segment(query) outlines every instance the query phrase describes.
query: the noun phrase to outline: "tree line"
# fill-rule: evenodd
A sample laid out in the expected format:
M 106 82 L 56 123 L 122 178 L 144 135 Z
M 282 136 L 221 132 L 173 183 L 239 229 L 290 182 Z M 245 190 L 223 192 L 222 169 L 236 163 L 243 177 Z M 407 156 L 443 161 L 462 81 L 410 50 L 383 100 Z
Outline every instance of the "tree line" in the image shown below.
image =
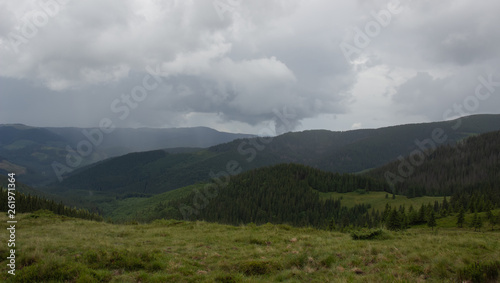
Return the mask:
M 79 209 L 75 207 L 72 208 L 65 205 L 61 202 L 58 203 L 53 200 L 47 199 L 42 197 L 21 193 L 16 191 L 15 198 L 15 209 L 16 213 L 26 213 L 33 212 L 39 210 L 47 210 L 51 211 L 56 214 L 83 219 L 99 221 L 103 221 L 103 217 L 98 214 L 92 213 L 85 209 Z M 8 191 L 0 186 L 0 211 L 7 212 L 8 208 Z
M 342 230 L 359 227 L 365 227 L 369 228 L 385 226 L 389 229 L 396 230 L 405 229 L 411 226 L 425 224 L 433 228 L 436 224 L 436 219 L 463 211 L 473 213 L 490 211 L 496 207 L 496 203 L 480 190 L 465 190 L 450 197 L 443 197 L 443 201 L 420 205 L 420 207 L 406 206 L 392 207 L 388 204 L 383 211 L 377 211 L 368 204 L 359 204 L 350 208 L 343 206 L 341 199 L 321 198 L 320 193 L 336 192 L 373 191 L 381 191 L 388 190 L 387 183 L 365 176 L 350 174 L 340 174 L 321 171 L 307 166 L 295 164 L 281 164 L 275 166 L 261 168 L 249 171 L 233 177 L 225 187 L 219 187 L 217 196 L 207 201 L 203 208 L 190 215 L 190 220 L 201 220 L 236 225 L 247 223 L 262 224 L 266 223 L 281 224 L 288 224 L 296 226 L 310 226 L 323 229 Z M 192 205 L 196 194 L 194 191 L 191 195 L 171 202 L 163 208 L 161 213 L 163 217 L 181 219 L 180 209 L 171 209 Z

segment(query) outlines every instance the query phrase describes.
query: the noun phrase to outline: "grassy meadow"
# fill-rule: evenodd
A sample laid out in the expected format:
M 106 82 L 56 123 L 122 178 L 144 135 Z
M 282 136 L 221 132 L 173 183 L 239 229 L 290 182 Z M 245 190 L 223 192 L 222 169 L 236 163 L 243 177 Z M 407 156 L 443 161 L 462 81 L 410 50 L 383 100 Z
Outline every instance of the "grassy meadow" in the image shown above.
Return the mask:
M 100 207 L 104 216 L 110 220 L 118 222 L 125 222 L 132 219 L 141 222 L 145 222 L 145 220 L 156 216 L 154 209 L 160 204 L 166 204 L 170 201 L 184 197 L 190 194 L 194 189 L 202 189 L 206 184 L 195 184 L 164 193 L 156 195 L 152 197 L 142 198 L 135 197 L 104 202 L 100 203 Z
M 33 213 L 17 215 L 16 236 L 16 276 L 7 274 L 6 259 L 8 255 L 7 233 L 1 233 L 1 281 L 12 282 L 455 282 L 459 280 L 481 280 L 482 276 L 494 277 L 499 268 L 500 250 L 500 231 L 491 231 L 485 226 L 480 233 L 467 228 L 414 228 L 399 232 L 383 231 L 377 238 L 370 240 L 353 240 L 349 234 L 271 224 L 256 226 L 251 224 L 237 227 L 203 222 L 188 222 L 172 220 L 159 220 L 149 224 L 121 225 L 83 220 L 54 215 L 44 210 Z M 438 225 L 454 222 L 452 217 L 439 219 Z M 0 221 L 6 223 L 7 217 L 1 214 Z
M 411 198 L 401 195 L 396 195 L 396 199 L 392 199 L 392 194 L 388 194 L 385 192 L 370 191 L 365 193 L 352 192 L 342 193 L 334 192 L 324 193 L 320 192 L 320 198 L 325 199 L 332 198 L 337 199 L 341 199 L 342 205 L 348 207 L 353 207 L 358 204 L 370 204 L 373 209 L 383 212 L 387 203 L 391 205 L 391 207 L 398 207 L 403 204 L 408 209 L 411 205 L 418 210 L 422 204 L 426 205 L 430 203 L 433 204 L 437 200 L 440 204 L 443 200 L 443 197 L 433 197 L 427 196 Z M 389 198 L 385 198 L 387 194 Z

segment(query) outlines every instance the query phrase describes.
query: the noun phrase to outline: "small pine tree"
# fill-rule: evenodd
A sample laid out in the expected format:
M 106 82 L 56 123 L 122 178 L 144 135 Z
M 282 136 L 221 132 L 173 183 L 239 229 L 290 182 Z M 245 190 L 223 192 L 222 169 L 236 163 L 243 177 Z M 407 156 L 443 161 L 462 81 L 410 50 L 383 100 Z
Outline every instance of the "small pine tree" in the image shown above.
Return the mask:
M 442 208 L 443 212 L 441 214 L 445 216 L 447 215 L 449 208 L 449 204 L 446 198 L 446 196 L 444 196 L 442 203 Z
M 479 232 L 480 230 L 481 229 L 483 225 L 483 221 L 481 217 L 479 216 L 478 215 L 476 223 L 474 228 L 478 230 Z
M 476 231 L 480 230 L 483 224 L 482 219 L 477 213 L 478 212 L 475 212 L 471 225 L 474 229 L 474 231 Z
M 457 226 L 460 228 L 462 228 L 464 223 L 465 223 L 465 217 L 463 208 L 461 208 L 457 217 Z
M 391 206 L 387 203 L 386 203 L 384 211 L 382 215 L 383 221 L 387 221 L 390 215 L 391 211 Z
M 425 208 L 424 204 L 422 204 L 418 212 L 417 224 L 418 223 L 425 223 Z
M 433 231 L 433 228 L 437 225 L 434 212 L 433 210 L 430 214 L 429 219 L 427 223 L 428 227 L 431 227 Z
M 402 227 L 402 221 L 400 216 L 397 210 L 395 209 L 393 209 L 390 214 L 387 223 L 387 229 L 392 230 L 400 230 Z
M 491 213 L 491 209 L 488 208 L 487 212 L 486 210 L 486 217 L 489 223 L 490 223 L 491 229 L 492 231 L 495 224 L 495 218 L 492 212 Z
M 328 221 L 328 227 L 330 231 L 334 231 L 335 229 L 335 221 L 333 217 Z
M 473 217 L 471 222 L 470 225 L 471 228 L 475 228 L 477 220 L 477 212 L 476 212 Z

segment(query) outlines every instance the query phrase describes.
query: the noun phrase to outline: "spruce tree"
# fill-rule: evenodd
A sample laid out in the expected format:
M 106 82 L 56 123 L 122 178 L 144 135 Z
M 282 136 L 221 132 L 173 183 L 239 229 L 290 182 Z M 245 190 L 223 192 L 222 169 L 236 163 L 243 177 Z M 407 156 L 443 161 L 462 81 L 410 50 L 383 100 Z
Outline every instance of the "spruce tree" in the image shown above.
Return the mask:
M 449 208 L 449 204 L 446 198 L 446 196 L 444 196 L 442 204 L 442 208 L 443 212 L 441 214 L 444 216 L 446 216 L 448 212 Z
M 334 231 L 335 229 L 335 221 L 333 217 L 328 221 L 328 227 L 330 231 Z
M 397 210 L 395 209 L 394 208 L 391 212 L 387 222 L 387 229 L 392 230 L 400 230 L 402 227 L 402 223 L 401 218 Z
M 457 217 L 457 226 L 460 228 L 462 228 L 464 223 L 465 223 L 465 219 L 464 212 L 463 208 L 461 208 Z
M 476 213 L 475 217 L 477 218 L 475 223 L 474 226 L 475 231 L 480 231 L 481 227 L 483 226 L 483 222 L 481 217 Z
M 474 215 L 470 224 L 470 227 L 475 229 L 476 224 L 477 220 L 477 211 Z
M 492 212 L 491 213 L 491 209 L 488 208 L 487 212 L 486 210 L 486 217 L 491 226 L 492 231 L 495 224 L 495 218 Z
M 425 206 L 426 205 L 422 204 L 419 210 L 418 214 L 417 223 L 425 223 Z
M 474 229 L 474 231 L 476 231 L 480 230 L 483 224 L 482 219 L 476 212 L 474 215 L 471 225 Z
M 436 222 L 434 211 L 433 210 L 430 214 L 429 219 L 427 223 L 428 227 L 431 227 L 433 231 L 433 228 L 437 225 Z

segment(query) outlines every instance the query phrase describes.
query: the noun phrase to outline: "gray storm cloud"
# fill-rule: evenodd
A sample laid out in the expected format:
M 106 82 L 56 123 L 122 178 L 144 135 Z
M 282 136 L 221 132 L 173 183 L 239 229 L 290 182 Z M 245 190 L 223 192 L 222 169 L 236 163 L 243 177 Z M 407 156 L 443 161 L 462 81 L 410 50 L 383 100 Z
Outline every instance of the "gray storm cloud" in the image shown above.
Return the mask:
M 343 3 L 328 1 L 226 1 L 141 1 L 137 0 L 117 1 L 5 1 L 0 1 L 0 100 L 0 123 L 20 122 L 39 126 L 96 126 L 101 118 L 110 117 L 120 126 L 172 127 L 205 125 L 232 131 L 248 130 L 256 132 L 264 123 L 273 122 L 277 133 L 297 129 L 308 119 L 321 119 L 326 115 L 339 116 L 348 128 L 355 124 L 371 125 L 366 121 L 377 121 L 376 111 L 358 105 L 370 98 L 370 83 L 360 79 L 372 76 L 382 69 L 390 70 L 393 80 L 385 82 L 385 88 L 394 90 L 386 100 L 377 102 L 384 105 L 386 119 L 399 124 L 402 115 L 412 115 L 428 119 L 442 119 L 442 114 L 452 103 L 460 103 L 475 87 L 478 77 L 498 73 L 500 33 L 495 32 L 500 20 L 493 12 L 499 10 L 500 4 L 492 0 L 475 3 L 468 1 L 362 1 Z M 390 5 L 401 8 L 377 33 L 369 35 L 370 43 L 360 49 L 354 62 L 347 60 L 338 45 L 353 38 L 352 30 L 365 32 Z M 147 93 L 146 99 L 127 103 L 126 99 L 149 75 L 147 68 L 160 71 L 161 81 Z M 499 112 L 498 99 L 493 97 L 488 102 L 480 104 L 476 112 Z M 284 124 L 275 112 L 283 110 L 285 106 L 292 114 Z M 130 108 L 127 115 L 116 109 Z

